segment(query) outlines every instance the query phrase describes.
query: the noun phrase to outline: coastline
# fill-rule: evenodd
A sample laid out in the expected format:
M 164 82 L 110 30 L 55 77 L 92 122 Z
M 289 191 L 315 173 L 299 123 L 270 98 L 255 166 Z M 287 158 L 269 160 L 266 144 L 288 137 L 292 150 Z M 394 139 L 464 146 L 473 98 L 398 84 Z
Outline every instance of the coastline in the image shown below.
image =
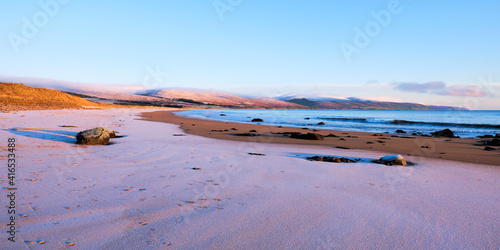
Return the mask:
M 292 127 L 285 127 L 206 120 L 181 116 L 174 113 L 180 110 L 145 112 L 139 115 L 143 120 L 169 123 L 179 125 L 182 130 L 189 134 L 218 139 L 251 142 L 322 146 L 347 150 L 351 149 L 384 152 L 388 154 L 399 154 L 417 164 L 420 157 L 441 159 L 471 163 L 494 165 L 500 166 L 500 151 L 485 151 L 483 146 L 477 146 L 482 140 L 474 138 L 441 138 L 395 134 L 388 134 L 360 132 L 351 132 L 322 129 L 315 130 Z M 282 134 L 276 134 L 285 132 L 316 133 L 325 136 L 333 134 L 337 137 L 324 137 L 324 140 L 307 140 L 291 138 Z M 249 133 L 254 129 L 257 136 L 236 136 L 236 134 Z
M 490 249 L 500 245 L 498 237 L 498 177 L 499 167 L 495 166 L 428 158 L 408 159 L 419 163 L 413 167 L 387 166 L 370 162 L 386 154 L 381 152 L 354 149 L 348 150 L 318 145 L 263 143 L 213 139 L 196 135 L 175 136 L 184 132 L 177 124 L 141 120 L 139 115 L 152 109 L 103 109 L 99 110 L 51 110 L 14 112 L 0 115 L 0 138 L 4 138 L 0 162 L 7 163 L 7 138 L 15 138 L 17 166 L 15 187 L 20 189 L 16 202 L 16 242 L 8 244 L 11 249 L 32 248 L 42 243 L 44 248 L 57 249 L 73 246 L 84 249 L 135 248 L 218 248 L 244 249 L 281 247 L 306 249 L 329 248 L 368 248 L 376 246 L 382 249 L 411 247 L 420 249 L 449 247 Z M 124 137 L 114 138 L 105 146 L 87 146 L 75 144 L 78 131 L 101 126 L 115 131 Z M 314 155 L 331 155 L 364 159 L 354 163 L 312 162 L 305 158 Z M 7 184 L 8 171 L 2 171 L 0 179 Z

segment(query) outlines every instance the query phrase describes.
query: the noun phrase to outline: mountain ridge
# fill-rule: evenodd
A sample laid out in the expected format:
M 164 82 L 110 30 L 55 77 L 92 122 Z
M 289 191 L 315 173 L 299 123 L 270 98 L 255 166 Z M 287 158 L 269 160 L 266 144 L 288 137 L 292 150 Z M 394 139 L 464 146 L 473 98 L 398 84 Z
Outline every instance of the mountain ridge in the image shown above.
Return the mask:
M 163 107 L 217 108 L 262 109 L 299 109 L 340 110 L 465 110 L 467 109 L 449 106 L 427 105 L 418 103 L 398 102 L 380 101 L 370 100 L 354 97 L 341 97 L 323 94 L 321 95 L 307 95 L 291 94 L 274 97 L 243 97 L 236 94 L 230 94 L 215 90 L 184 89 L 180 88 L 168 88 L 136 91 L 133 93 L 127 93 L 119 90 L 96 88 L 86 88 L 74 86 L 66 86 L 62 85 L 52 86 L 46 83 L 47 87 L 54 89 L 83 98 L 90 101 L 100 103 L 124 105 L 158 106 Z M 30 83 L 26 85 L 33 85 L 40 87 L 39 83 Z

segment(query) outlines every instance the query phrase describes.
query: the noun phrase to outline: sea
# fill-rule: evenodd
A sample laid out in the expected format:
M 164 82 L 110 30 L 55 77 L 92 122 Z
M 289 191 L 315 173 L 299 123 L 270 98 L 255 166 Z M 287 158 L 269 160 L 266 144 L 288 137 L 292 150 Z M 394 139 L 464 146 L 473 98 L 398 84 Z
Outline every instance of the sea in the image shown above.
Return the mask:
M 227 122 L 252 123 L 253 118 L 259 118 L 264 121 L 256 124 L 276 126 L 299 127 L 307 127 L 311 129 L 328 129 L 344 131 L 352 131 L 378 133 L 396 133 L 396 130 L 402 130 L 409 134 L 418 133 L 427 134 L 448 128 L 461 138 L 472 138 L 489 134 L 493 135 L 500 134 L 500 110 L 476 111 L 407 111 L 393 110 L 389 111 L 375 110 L 250 110 L 204 109 L 202 110 L 191 110 L 176 112 L 176 114 L 188 117 Z M 321 121 L 325 125 L 318 125 Z

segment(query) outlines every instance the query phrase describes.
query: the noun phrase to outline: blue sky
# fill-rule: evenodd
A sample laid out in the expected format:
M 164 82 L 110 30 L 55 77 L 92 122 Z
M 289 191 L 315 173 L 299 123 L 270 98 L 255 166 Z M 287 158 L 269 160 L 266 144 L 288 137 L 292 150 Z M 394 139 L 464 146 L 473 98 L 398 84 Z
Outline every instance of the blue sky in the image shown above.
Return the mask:
M 321 1 L 289 0 L 285 1 L 243 0 L 188 1 L 178 0 L 153 1 L 74 1 L 41 0 L 37 1 L 1 1 L 0 6 L 0 56 L 0 76 L 45 78 L 87 84 L 134 84 L 150 87 L 176 87 L 214 89 L 242 94 L 271 96 L 292 93 L 311 95 L 317 94 L 461 106 L 476 109 L 500 109 L 500 14 L 500 0 L 470 1 L 460 0 L 428 1 L 420 0 L 346 1 Z M 152 71 L 161 73 L 150 78 Z M 352 52 L 346 54 L 346 45 Z M 31 24 L 36 30 L 28 29 Z

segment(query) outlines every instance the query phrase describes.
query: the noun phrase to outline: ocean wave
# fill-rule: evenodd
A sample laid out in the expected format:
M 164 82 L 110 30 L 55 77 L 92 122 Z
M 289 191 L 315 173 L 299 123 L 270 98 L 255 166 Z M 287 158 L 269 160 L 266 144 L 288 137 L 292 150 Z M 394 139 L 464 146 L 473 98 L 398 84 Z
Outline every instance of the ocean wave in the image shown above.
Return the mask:
M 419 121 L 397 120 L 382 120 L 362 118 L 356 118 L 336 117 L 332 117 L 324 118 L 326 117 L 321 117 L 317 119 L 340 121 L 345 121 L 365 123 L 369 122 L 370 123 L 388 124 L 399 125 L 413 125 L 430 126 L 453 127 L 458 127 L 477 128 L 496 129 L 500 129 L 500 124 L 473 124 L 463 123 L 441 122 L 431 122 Z
M 329 120 L 333 120 L 346 121 L 351 121 L 364 122 L 368 122 L 366 118 L 351 118 L 337 117 L 327 118 L 321 117 L 317 119 Z
M 394 124 L 404 124 L 425 125 L 442 126 L 459 127 L 480 128 L 489 128 L 496 129 L 500 128 L 500 125 L 496 124 L 476 124 L 458 123 L 438 122 L 430 122 L 416 121 L 398 120 L 394 120 L 389 123 Z

